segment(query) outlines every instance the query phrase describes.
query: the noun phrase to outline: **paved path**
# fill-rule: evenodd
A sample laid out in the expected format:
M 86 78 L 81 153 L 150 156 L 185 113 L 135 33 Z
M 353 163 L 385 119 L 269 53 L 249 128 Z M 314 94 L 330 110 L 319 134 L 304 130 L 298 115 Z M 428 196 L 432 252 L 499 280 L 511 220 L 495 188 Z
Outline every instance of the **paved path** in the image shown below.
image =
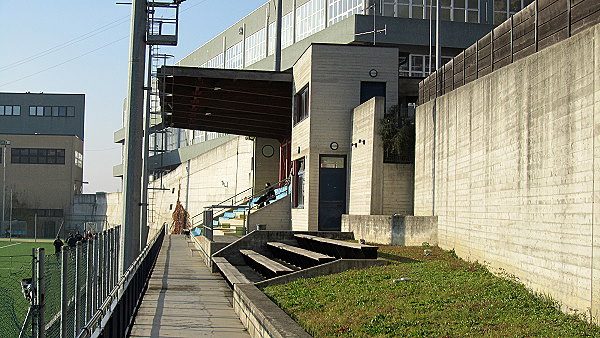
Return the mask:
M 231 291 L 220 275 L 211 273 L 200 257 L 191 257 L 187 241 L 183 235 L 166 236 L 149 283 L 148 289 L 139 308 L 131 333 L 131 337 L 197 337 L 201 336 L 224 337 L 249 337 L 238 317 L 234 312 L 229 299 Z

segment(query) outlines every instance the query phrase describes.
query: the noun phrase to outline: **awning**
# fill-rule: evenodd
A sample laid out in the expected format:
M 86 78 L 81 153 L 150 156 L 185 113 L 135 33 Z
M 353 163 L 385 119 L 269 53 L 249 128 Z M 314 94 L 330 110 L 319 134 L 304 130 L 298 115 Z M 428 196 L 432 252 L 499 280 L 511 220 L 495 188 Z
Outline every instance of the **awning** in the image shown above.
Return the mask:
M 226 133 L 240 135 L 281 139 L 287 138 L 291 136 L 292 104 L 292 74 L 283 72 L 240 70 L 230 70 L 173 66 L 163 66 L 158 71 L 159 87 L 162 106 L 166 113 L 165 124 L 170 127 Z

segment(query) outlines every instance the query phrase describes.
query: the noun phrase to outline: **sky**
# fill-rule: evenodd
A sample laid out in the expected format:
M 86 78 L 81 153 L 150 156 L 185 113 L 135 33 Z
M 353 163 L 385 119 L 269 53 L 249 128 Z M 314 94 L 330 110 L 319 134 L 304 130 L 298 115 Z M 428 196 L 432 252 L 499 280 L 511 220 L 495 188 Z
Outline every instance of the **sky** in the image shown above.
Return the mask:
M 121 179 L 112 177 L 112 167 L 121 162 L 121 146 L 112 142 L 114 132 L 122 127 L 122 105 L 127 92 L 129 43 L 130 5 L 117 5 L 116 2 L 129 2 L 125 0 L 0 0 L 0 92 L 82 93 L 86 95 L 84 157 L 84 193 L 93 193 L 99 191 L 112 192 L 121 190 Z M 173 55 L 177 62 L 268 0 L 186 0 L 180 8 L 179 44 L 175 47 L 162 46 L 161 52 Z

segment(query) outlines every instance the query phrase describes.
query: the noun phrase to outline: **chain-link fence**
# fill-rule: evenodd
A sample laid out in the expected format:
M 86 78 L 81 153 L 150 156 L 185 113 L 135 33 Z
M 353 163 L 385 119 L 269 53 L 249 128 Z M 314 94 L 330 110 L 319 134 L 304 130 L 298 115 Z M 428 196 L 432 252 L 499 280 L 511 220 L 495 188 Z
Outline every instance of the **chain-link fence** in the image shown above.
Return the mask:
M 27 289 L 22 289 L 21 282 L 25 280 L 25 285 L 29 285 L 32 274 L 32 262 L 33 254 L 28 255 L 10 255 L 0 256 L 0 337 L 18 337 L 23 327 L 30 305 L 29 297 L 31 296 Z M 26 338 L 31 335 L 25 335 Z
M 24 257 L 30 261 L 28 265 L 24 264 L 19 270 L 14 269 L 10 272 L 24 278 L 30 278 L 28 286 L 30 293 L 31 302 L 25 297 L 13 297 L 8 301 L 3 300 L 2 288 L 0 288 L 0 321 L 13 321 L 7 326 L 7 332 L 0 332 L 0 337 L 36 337 L 43 336 L 51 338 L 58 337 L 72 338 L 77 337 L 92 315 L 104 301 L 118 280 L 118 267 L 120 227 L 116 227 L 97 234 L 92 238 L 87 238 L 64 246 L 59 253 L 45 253 L 44 249 L 35 249 L 34 254 Z M 0 274 L 0 285 L 9 285 L 2 280 L 3 274 Z M 2 262 L 0 256 L 0 267 L 8 266 Z M 14 306 L 18 300 L 19 306 Z

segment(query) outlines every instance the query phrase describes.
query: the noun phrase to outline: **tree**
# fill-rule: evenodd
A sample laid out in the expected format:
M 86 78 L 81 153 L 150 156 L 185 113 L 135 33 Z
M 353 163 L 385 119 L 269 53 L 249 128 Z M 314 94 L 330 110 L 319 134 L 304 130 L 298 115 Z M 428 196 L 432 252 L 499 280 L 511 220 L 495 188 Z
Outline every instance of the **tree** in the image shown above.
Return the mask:
M 415 135 L 415 127 L 414 120 L 402 111 L 398 105 L 391 106 L 380 122 L 380 127 L 379 132 L 382 138 L 384 150 L 384 162 L 399 163 L 414 163 Z

